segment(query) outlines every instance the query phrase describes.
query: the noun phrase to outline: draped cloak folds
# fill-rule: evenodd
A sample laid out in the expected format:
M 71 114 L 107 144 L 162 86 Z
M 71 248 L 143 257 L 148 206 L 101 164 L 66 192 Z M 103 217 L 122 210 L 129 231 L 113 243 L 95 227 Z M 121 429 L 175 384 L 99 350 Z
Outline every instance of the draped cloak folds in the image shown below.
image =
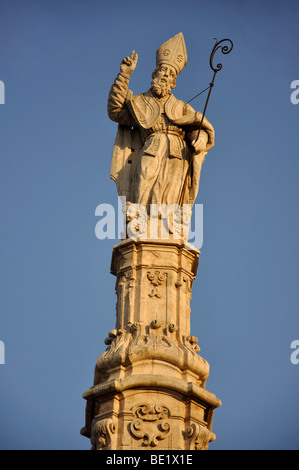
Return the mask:
M 176 99 L 171 93 L 167 99 L 163 107 L 159 104 L 159 100 L 155 98 L 150 90 L 145 93 L 134 96 L 132 92 L 124 87 L 121 91 L 125 96 L 120 110 L 119 100 L 117 113 L 111 111 L 116 102 L 115 97 L 115 90 L 112 85 L 108 102 L 108 115 L 119 124 L 114 146 L 111 164 L 111 177 L 116 183 L 119 196 L 124 196 L 128 202 L 137 203 L 144 203 L 144 199 L 140 201 L 135 188 L 140 184 L 140 166 L 146 157 L 157 158 L 163 146 L 167 149 L 164 153 L 162 159 L 169 158 L 176 169 L 177 176 L 181 181 L 176 192 L 174 200 L 168 202 L 181 205 L 186 204 L 193 206 L 198 192 L 201 167 L 207 153 L 214 145 L 214 130 L 211 124 L 204 118 L 201 129 L 201 133 L 205 134 L 207 143 L 204 151 L 196 153 L 191 146 L 192 134 L 198 130 L 202 119 L 202 114 L 183 101 Z M 144 186 L 154 186 L 157 179 L 164 177 L 158 174 L 163 172 L 160 165 L 151 181 L 145 181 Z M 160 129 L 161 115 L 167 123 L 166 129 Z M 146 205 L 152 202 L 150 192 L 152 187 L 149 187 L 149 195 Z M 160 181 L 161 195 L 164 190 L 163 186 L 164 182 Z M 160 203 L 166 202 L 161 199 L 153 201 Z M 167 139 L 166 148 L 163 143 L 163 139 Z M 171 179 L 173 171 L 166 177 Z

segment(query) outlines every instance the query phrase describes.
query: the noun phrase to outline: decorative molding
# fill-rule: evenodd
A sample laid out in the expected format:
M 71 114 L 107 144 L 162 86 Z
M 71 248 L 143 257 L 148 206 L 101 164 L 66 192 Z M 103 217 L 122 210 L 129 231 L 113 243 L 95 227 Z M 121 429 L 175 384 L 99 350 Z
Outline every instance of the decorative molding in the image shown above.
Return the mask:
M 178 288 L 183 286 L 183 285 L 187 286 L 185 288 L 185 292 L 190 292 L 192 287 L 192 280 L 187 276 L 182 276 L 180 280 L 175 283 L 175 287 L 177 287 Z M 183 284 L 184 283 L 186 284 Z
M 125 330 L 120 328 L 121 329 L 114 329 L 108 332 L 108 336 L 109 337 L 105 338 L 104 343 L 109 346 L 107 349 L 108 350 L 114 349 L 115 351 L 116 344 L 119 344 L 120 340 L 121 339 L 123 343 L 123 339 L 126 334 L 126 332 Z
M 157 447 L 160 441 L 166 439 L 170 434 L 170 424 L 166 421 L 170 416 L 170 412 L 167 407 L 154 404 L 144 403 L 146 404 L 139 404 L 133 408 L 134 419 L 130 424 L 130 430 L 133 436 L 138 440 L 142 439 L 142 446 L 149 447 Z
M 190 301 L 191 303 L 192 293 L 192 287 L 193 281 L 189 276 L 183 275 L 179 279 L 176 283 L 175 281 L 175 285 L 176 289 L 181 288 L 181 292 L 186 294 L 187 303 L 186 308 L 186 314 L 187 312 L 191 315 Z
M 161 322 L 157 321 L 159 320 L 154 320 L 150 323 L 152 324 L 150 325 L 152 329 L 157 329 L 161 328 Z
M 108 450 L 112 448 L 112 441 L 117 429 L 116 423 L 110 418 L 102 420 L 93 420 L 91 427 L 91 436 L 92 450 Z
M 185 438 L 190 440 L 190 450 L 207 450 L 208 448 L 209 442 L 213 441 L 216 437 L 215 434 L 210 431 L 207 427 L 194 423 L 186 428 L 185 433 Z
M 193 353 L 195 352 L 197 354 L 200 350 L 200 348 L 198 344 L 195 344 L 198 342 L 198 338 L 194 336 L 183 336 L 183 342 L 186 347 Z
M 178 328 L 177 327 L 175 324 L 171 323 L 172 324 L 168 324 L 168 328 L 171 333 L 175 332 L 175 330 L 176 332 Z
M 126 322 L 129 317 L 129 312 L 134 310 L 133 300 L 133 296 L 135 285 L 135 272 L 133 268 L 128 270 L 120 271 L 118 275 L 115 289 L 117 297 L 116 306 L 116 313 L 118 321 L 118 326 L 123 326 Z
M 141 325 L 140 322 L 133 322 L 135 323 L 131 324 L 131 330 L 134 334 L 135 333 L 141 329 Z

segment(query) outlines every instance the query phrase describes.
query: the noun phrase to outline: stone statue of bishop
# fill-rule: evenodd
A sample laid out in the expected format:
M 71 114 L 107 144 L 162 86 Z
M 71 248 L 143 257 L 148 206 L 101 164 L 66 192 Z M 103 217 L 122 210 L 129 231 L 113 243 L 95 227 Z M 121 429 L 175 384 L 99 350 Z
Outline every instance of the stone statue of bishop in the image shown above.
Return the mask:
M 177 77 L 187 64 L 187 54 L 183 34 L 179 33 L 161 46 L 156 52 L 156 68 L 152 75 L 151 89 L 135 96 L 129 89 L 129 79 L 137 64 L 138 56 L 134 51 L 121 62 L 120 70 L 110 90 L 108 101 L 108 114 L 111 119 L 119 124 L 112 157 L 111 170 L 111 177 L 116 183 L 119 196 L 125 197 L 128 204 L 142 204 L 149 212 L 151 204 L 161 204 L 182 206 L 186 204 L 192 207 L 197 196 L 202 164 L 208 151 L 214 146 L 214 129 L 205 117 L 199 132 L 202 114 L 183 101 L 177 99 L 172 93 Z

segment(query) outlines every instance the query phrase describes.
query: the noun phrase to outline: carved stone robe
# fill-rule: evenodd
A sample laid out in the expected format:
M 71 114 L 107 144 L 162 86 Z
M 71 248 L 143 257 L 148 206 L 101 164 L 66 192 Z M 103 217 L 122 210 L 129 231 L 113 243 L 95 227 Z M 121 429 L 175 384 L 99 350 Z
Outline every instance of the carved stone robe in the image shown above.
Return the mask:
M 202 117 L 201 113 L 196 111 L 189 105 L 170 94 L 163 98 L 159 99 L 150 90 L 145 93 L 134 96 L 132 92 L 128 89 L 129 77 L 120 72 L 111 88 L 108 100 L 108 114 L 111 119 L 119 124 L 112 157 L 111 170 L 111 178 L 116 182 L 119 196 L 125 196 L 128 202 L 142 204 L 148 209 L 151 203 L 173 205 L 194 204 L 198 191 L 201 168 L 206 154 L 214 145 L 214 129 L 208 121 L 204 119 L 201 132 L 206 138 L 206 150 L 196 154 L 190 144 L 195 132 L 197 133 Z

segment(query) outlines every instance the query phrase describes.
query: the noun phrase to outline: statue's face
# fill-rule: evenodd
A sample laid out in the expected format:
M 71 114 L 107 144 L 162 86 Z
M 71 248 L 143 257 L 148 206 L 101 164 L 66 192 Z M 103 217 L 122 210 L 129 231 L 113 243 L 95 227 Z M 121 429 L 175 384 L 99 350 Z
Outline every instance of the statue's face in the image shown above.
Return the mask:
M 172 88 L 174 88 L 176 83 L 176 78 L 177 74 L 173 66 L 162 64 L 154 71 L 153 76 L 152 89 L 157 96 L 160 97 L 170 93 Z
M 176 73 L 175 68 L 169 65 L 162 64 L 157 68 L 156 73 L 156 77 L 161 78 L 161 80 L 165 80 L 169 85 L 173 85 L 172 84 L 176 78 Z

